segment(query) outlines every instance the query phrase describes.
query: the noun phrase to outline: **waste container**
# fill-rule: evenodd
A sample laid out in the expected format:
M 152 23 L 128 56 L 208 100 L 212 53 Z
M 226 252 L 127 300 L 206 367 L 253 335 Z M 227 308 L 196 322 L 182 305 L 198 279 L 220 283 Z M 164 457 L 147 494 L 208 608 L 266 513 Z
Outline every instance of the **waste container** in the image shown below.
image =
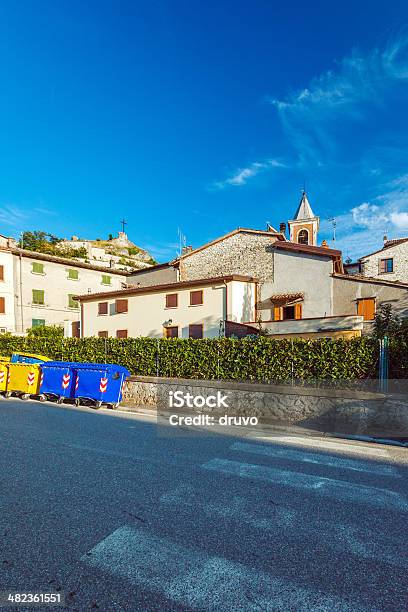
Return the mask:
M 10 359 L 12 358 L 5 356 L 0 356 L 0 362 L 10 362 Z
M 40 400 L 44 401 L 47 399 L 55 399 L 60 403 L 66 398 L 74 398 L 75 374 L 73 370 L 73 363 L 68 362 L 49 361 L 41 364 L 40 389 Z
M 9 363 L 7 366 L 8 371 L 6 392 L 6 396 L 10 396 L 14 392 L 23 399 L 27 399 L 32 395 L 38 395 L 40 386 L 41 364 L 39 363 Z
M 95 401 L 95 407 L 99 407 L 103 404 L 108 404 L 113 408 L 117 408 L 122 398 L 122 391 L 124 380 L 131 374 L 125 367 L 114 364 L 77 363 L 73 365 L 73 369 L 75 377 L 75 381 L 74 396 L 78 405 L 82 399 Z
M 7 387 L 8 369 L 8 367 L 9 363 L 4 361 L 0 361 L 0 392 L 5 392 Z
M 26 353 L 13 353 L 11 357 L 11 363 L 25 363 L 32 364 L 44 362 L 52 360 L 48 357 L 36 354 Z

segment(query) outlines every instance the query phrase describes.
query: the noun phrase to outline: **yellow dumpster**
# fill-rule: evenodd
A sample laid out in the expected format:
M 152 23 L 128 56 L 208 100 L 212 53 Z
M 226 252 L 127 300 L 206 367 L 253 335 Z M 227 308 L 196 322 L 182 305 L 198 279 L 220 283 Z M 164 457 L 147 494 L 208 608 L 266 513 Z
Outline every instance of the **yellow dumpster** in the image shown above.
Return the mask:
M 10 357 L 2 356 L 0 356 L 0 363 L 3 362 L 10 362 Z
M 2 392 L 6 391 L 7 384 L 8 370 L 8 365 L 10 365 L 6 362 L 0 361 L 0 392 Z
M 23 399 L 27 399 L 31 395 L 35 395 L 39 393 L 41 378 L 41 364 L 31 363 L 7 363 L 8 371 L 6 393 L 7 396 L 14 392 L 18 393 Z

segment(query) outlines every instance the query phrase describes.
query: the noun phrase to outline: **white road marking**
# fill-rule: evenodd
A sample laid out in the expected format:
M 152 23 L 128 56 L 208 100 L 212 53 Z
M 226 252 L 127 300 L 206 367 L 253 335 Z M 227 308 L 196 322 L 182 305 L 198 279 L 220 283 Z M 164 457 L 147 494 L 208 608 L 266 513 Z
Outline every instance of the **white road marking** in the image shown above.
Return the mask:
M 213 612 L 232 612 L 240 610 L 253 611 L 281 611 L 294 610 L 302 612 L 354 612 L 368 610 L 357 602 L 326 594 L 314 588 L 302 587 L 292 582 L 218 556 L 212 556 L 202 551 L 182 546 L 168 540 L 129 526 L 124 526 L 115 531 L 99 543 L 80 560 L 88 565 L 125 579 L 138 587 L 153 591 L 182 606 L 195 609 L 203 609 Z
M 318 453 L 305 452 L 304 450 L 298 450 L 278 448 L 271 444 L 268 446 L 238 442 L 233 444 L 230 448 L 235 451 L 262 455 L 273 458 L 277 458 L 281 457 L 290 460 L 323 465 L 340 469 L 347 469 L 375 474 L 400 478 L 401 476 L 394 467 L 370 462 L 363 462 L 353 459 Z
M 316 492 L 324 496 L 343 501 L 360 503 L 390 509 L 408 512 L 408 503 L 399 493 L 387 490 L 314 475 L 273 468 L 261 465 L 244 463 L 215 458 L 202 465 L 204 469 L 217 471 L 222 473 L 249 479 L 259 480 L 291 487 L 301 488 Z
M 281 540 L 296 538 L 312 538 L 328 548 L 343 554 L 349 554 L 403 568 L 408 568 L 408 556 L 405 545 L 399 537 L 394 538 L 377 531 L 368 533 L 355 527 L 334 521 L 320 520 L 312 515 L 307 516 L 300 510 L 279 505 L 272 505 L 265 502 L 255 505 L 249 500 L 239 496 L 234 496 L 225 503 L 215 501 L 207 502 L 200 491 L 186 485 L 181 486 L 161 496 L 160 502 L 173 508 L 174 512 L 180 512 L 180 508 L 186 508 L 195 512 L 199 511 L 212 519 L 216 517 L 234 521 L 275 535 L 279 534 Z
M 381 457 L 388 458 L 390 457 L 389 452 L 383 447 L 381 448 L 375 447 L 367 443 L 367 446 L 359 445 L 355 445 L 347 443 L 339 443 L 331 440 L 296 436 L 282 436 L 278 435 L 276 436 L 264 437 L 256 438 L 261 441 L 266 440 L 272 442 L 326 449 L 334 450 L 352 454 L 358 454 L 377 458 Z

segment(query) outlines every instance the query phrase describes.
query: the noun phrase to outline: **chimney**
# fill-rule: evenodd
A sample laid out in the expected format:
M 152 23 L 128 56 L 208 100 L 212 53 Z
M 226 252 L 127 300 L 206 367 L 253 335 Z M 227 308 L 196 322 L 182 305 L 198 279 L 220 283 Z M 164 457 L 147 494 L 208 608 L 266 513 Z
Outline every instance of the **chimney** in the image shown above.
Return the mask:
M 185 255 L 193 250 L 193 247 L 190 245 L 186 246 L 183 246 L 182 249 L 182 255 Z
M 281 234 L 286 235 L 286 223 L 282 222 L 281 224 L 280 222 L 279 229 L 280 233 L 283 233 Z
M 384 235 L 383 238 L 384 245 L 387 243 L 388 239 L 387 235 Z

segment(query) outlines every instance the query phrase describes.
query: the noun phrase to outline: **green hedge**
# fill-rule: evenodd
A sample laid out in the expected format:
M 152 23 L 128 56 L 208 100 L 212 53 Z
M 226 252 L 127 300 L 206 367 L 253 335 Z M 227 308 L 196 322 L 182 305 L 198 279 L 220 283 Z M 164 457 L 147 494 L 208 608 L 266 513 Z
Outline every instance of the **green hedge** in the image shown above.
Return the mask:
M 377 377 L 378 343 L 367 337 L 345 340 L 307 340 L 271 339 L 266 337 L 237 339 L 206 339 L 202 340 L 133 338 L 117 339 L 87 338 L 83 339 L 0 336 L 0 355 L 9 355 L 14 351 L 37 352 L 59 360 L 106 362 L 116 363 L 126 366 L 132 374 L 191 378 L 268 381 L 311 380 L 350 380 Z

